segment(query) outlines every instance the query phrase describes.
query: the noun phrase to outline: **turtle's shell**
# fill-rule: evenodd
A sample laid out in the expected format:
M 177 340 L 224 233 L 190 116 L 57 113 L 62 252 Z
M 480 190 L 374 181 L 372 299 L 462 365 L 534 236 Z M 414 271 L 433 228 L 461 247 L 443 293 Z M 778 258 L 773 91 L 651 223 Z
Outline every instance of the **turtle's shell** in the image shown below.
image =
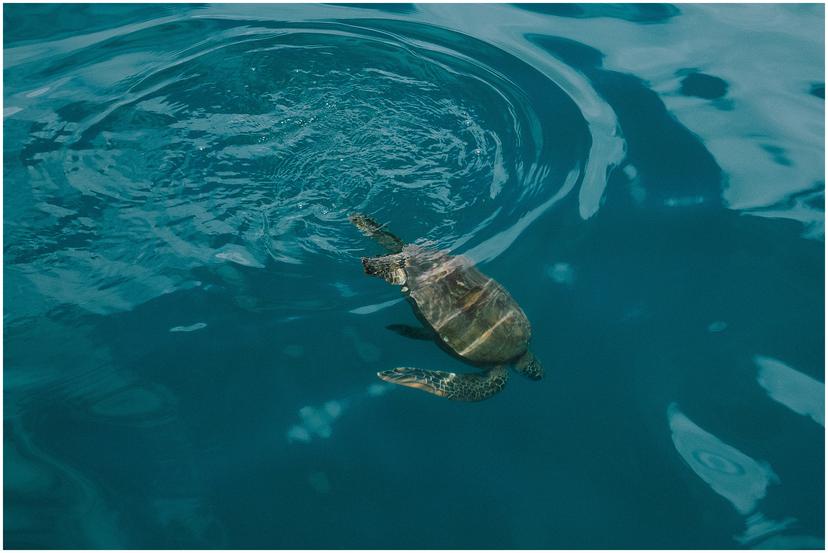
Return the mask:
M 408 245 L 403 251 L 404 258 L 405 284 L 403 290 L 418 311 L 422 319 L 430 325 L 446 345 L 460 356 L 474 363 L 489 364 L 499 364 L 513 360 L 525 353 L 531 336 L 531 328 L 527 318 L 517 303 L 501 285 L 475 268 L 470 260 L 461 256 L 450 256 L 443 252 L 427 250 L 418 246 Z

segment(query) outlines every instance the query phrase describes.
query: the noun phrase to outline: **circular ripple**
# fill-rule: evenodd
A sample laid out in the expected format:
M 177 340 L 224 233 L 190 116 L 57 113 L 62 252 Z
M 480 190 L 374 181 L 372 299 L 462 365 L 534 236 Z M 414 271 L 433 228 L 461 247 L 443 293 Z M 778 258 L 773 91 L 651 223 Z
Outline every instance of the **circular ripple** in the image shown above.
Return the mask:
M 693 452 L 693 457 L 704 466 L 717 472 L 730 475 L 740 475 L 745 473 L 745 469 L 739 464 L 716 453 L 705 450 L 697 450 Z
M 196 45 L 163 53 L 167 60 L 160 68 L 136 64 L 136 70 L 117 84 L 128 92 L 101 106 L 83 102 L 62 107 L 61 116 L 76 123 L 63 161 L 69 185 L 86 195 L 106 200 L 112 229 L 96 247 L 113 246 L 107 258 L 154 268 L 169 291 L 171 271 L 222 262 L 276 270 L 272 274 L 296 276 L 329 272 L 372 247 L 347 221 L 348 214 L 360 210 L 388 223 L 406 240 L 424 239 L 457 251 L 481 244 L 560 191 L 568 177 L 584 167 L 591 140 L 587 124 L 572 100 L 550 79 L 518 59 L 486 43 L 434 27 L 392 21 L 301 25 L 202 20 L 176 23 L 139 31 L 95 48 L 135 49 L 159 37 L 203 36 Z M 128 254 L 116 251 L 126 238 L 137 246 Z M 171 37 L 170 49 L 181 44 Z

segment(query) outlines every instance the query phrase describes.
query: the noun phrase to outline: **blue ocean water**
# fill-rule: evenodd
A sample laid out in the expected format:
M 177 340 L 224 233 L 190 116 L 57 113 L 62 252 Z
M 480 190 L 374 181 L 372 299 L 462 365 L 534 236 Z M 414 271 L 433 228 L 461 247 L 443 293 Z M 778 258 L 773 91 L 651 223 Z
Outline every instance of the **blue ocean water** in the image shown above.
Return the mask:
M 820 5 L 45 5 L 4 5 L 4 542 L 10 548 L 822 548 L 824 541 L 824 8 Z M 432 344 L 391 333 L 385 326 L 418 322 L 396 288 L 363 274 L 359 258 L 381 252 L 346 219 L 355 211 L 369 213 L 402 237 L 468 256 L 511 291 L 533 324 L 533 350 L 547 370 L 541 383 L 513 375 L 502 393 L 482 403 L 454 402 L 378 380 L 374 373 L 397 366 L 473 371 Z

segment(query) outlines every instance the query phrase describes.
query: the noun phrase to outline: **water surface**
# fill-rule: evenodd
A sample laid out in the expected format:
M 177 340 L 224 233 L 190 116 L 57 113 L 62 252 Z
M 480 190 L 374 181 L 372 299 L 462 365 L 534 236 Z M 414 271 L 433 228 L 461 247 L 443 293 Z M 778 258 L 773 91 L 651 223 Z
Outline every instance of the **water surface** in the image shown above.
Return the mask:
M 4 7 L 4 540 L 12 548 L 663 548 L 822 547 L 824 539 L 824 13 L 822 5 L 38 5 Z M 470 371 L 430 343 L 408 340 L 384 327 L 417 322 L 395 288 L 362 274 L 359 257 L 380 252 L 346 220 L 353 211 L 368 212 L 404 238 L 467 255 L 510 290 L 533 323 L 533 349 L 548 371 L 540 384 L 513 376 L 502 394 L 479 404 L 456 403 L 379 382 L 374 373 L 397 366 Z

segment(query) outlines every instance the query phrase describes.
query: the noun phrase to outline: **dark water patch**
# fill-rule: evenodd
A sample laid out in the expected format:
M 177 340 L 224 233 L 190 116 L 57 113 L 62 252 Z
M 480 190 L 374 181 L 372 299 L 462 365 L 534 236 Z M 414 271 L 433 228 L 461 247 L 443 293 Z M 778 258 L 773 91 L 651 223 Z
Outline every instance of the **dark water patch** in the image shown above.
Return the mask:
M 824 210 L 825 206 L 825 186 L 824 182 L 816 182 L 813 190 L 807 191 L 802 193 L 806 204 L 811 207 L 818 209 Z
M 824 83 L 812 83 L 809 90 L 810 94 L 816 97 L 824 99 Z
M 41 4 L 33 6 L 10 6 L 9 10 L 4 10 L 4 48 L 38 41 L 44 39 L 52 41 L 73 37 L 80 33 L 87 34 L 111 29 L 115 20 L 118 25 L 128 25 L 152 20 L 179 13 L 179 9 L 161 5 L 133 5 L 125 7 L 111 4 L 104 4 L 94 7 L 82 4 L 74 4 L 70 10 L 58 4 Z M 198 8 L 197 3 L 187 8 Z
M 81 100 L 61 106 L 54 111 L 60 119 L 68 123 L 77 123 L 94 115 L 100 111 L 100 105 L 87 101 Z
M 697 72 L 692 72 L 682 79 L 681 84 L 680 93 L 686 96 L 692 96 L 707 99 L 717 99 L 726 95 L 728 90 L 728 84 L 721 78 Z
M 638 181 L 646 193 L 640 197 L 645 203 L 671 207 L 703 205 L 710 208 L 721 204 L 720 196 L 723 179 L 722 170 L 699 138 L 676 120 L 668 111 L 657 93 L 649 89 L 643 81 L 631 75 L 605 69 L 601 66 L 602 54 L 597 50 L 568 39 L 539 35 L 531 35 L 527 38 L 554 56 L 563 59 L 586 74 L 597 91 L 615 111 L 627 142 L 627 162 L 635 168 Z M 649 114 L 646 119 L 641 117 L 642 112 Z
M 786 154 L 785 150 L 783 148 L 769 144 L 762 144 L 761 147 L 772 157 L 774 161 L 780 165 L 785 166 L 791 166 L 792 162 Z
M 663 23 L 680 14 L 680 9 L 673 4 L 588 4 L 543 3 L 523 4 L 519 3 L 511 5 L 524 10 L 561 17 L 582 18 L 596 18 L 603 17 L 620 19 L 633 22 L 646 24 L 651 23 Z
M 398 3 L 373 3 L 367 4 L 332 3 L 328 5 L 360 9 L 370 9 L 395 14 L 409 14 L 417 11 L 416 4 Z

